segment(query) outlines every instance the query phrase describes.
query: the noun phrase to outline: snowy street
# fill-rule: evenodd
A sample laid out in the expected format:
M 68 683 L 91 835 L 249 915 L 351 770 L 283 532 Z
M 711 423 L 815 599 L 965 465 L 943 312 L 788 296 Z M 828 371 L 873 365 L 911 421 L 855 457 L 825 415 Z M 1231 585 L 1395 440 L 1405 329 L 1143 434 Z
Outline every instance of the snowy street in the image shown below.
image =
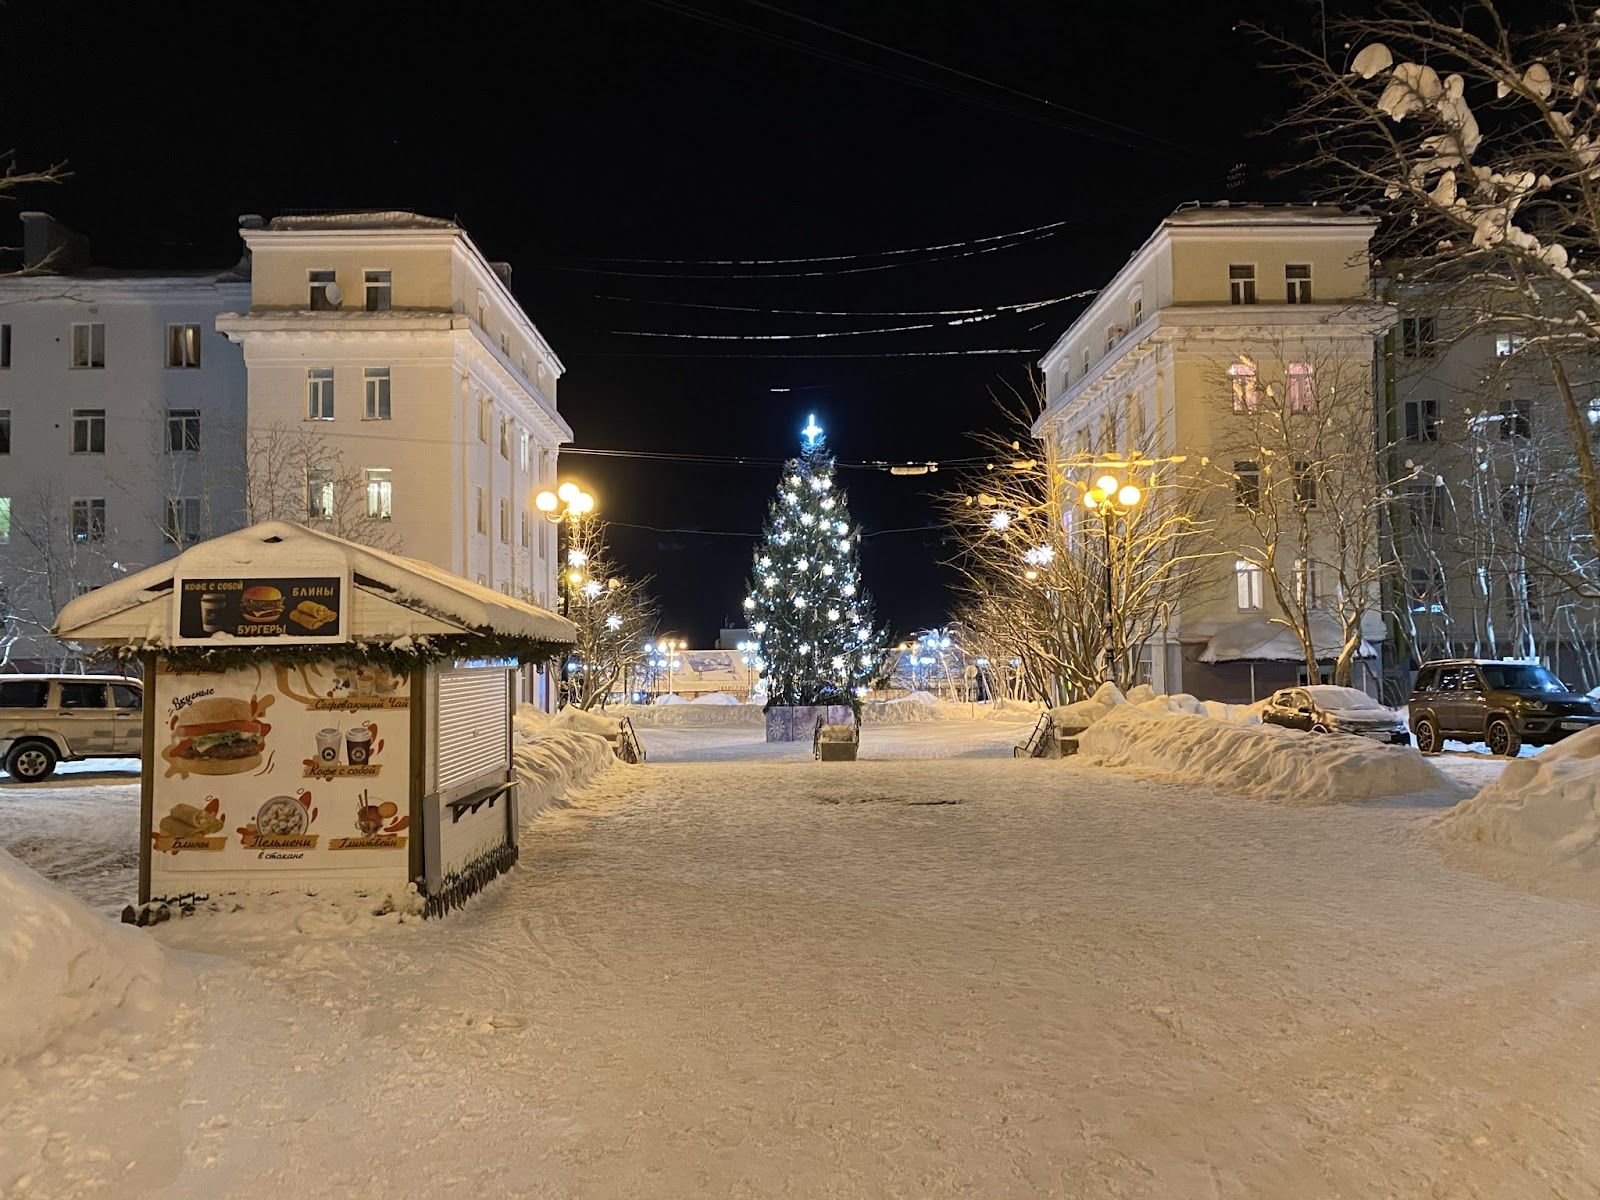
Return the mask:
M 541 815 L 525 835 L 521 868 L 459 915 L 421 925 L 307 910 L 290 936 L 247 912 L 174 921 L 156 931 L 197 973 L 196 993 L 159 1028 L 0 1072 L 0 1191 L 9 1196 L 1041 1196 L 1572 1196 L 1600 1190 L 1600 1166 L 1579 1133 L 1600 1118 L 1600 1045 L 1572 1033 L 1600 1017 L 1593 907 L 1512 889 L 1451 868 L 1419 831 L 1446 800 L 1294 809 L 1143 782 L 1126 773 L 1003 756 L 1022 726 L 951 722 L 867 730 L 859 764 L 813 764 L 805 747 L 767 749 L 754 729 L 647 731 L 651 764 L 611 769 L 570 808 Z M 0 789 L 8 845 L 27 858 L 20 789 Z M 103 817 L 136 812 L 136 787 L 96 782 Z

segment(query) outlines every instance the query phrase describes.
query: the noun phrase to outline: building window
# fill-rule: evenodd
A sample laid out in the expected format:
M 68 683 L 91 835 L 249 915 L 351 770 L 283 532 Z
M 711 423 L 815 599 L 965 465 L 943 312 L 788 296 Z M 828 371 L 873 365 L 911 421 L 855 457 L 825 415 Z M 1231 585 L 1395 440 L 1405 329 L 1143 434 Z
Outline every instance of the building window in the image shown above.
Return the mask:
M 1290 406 L 1290 411 L 1297 413 L 1309 413 L 1317 410 L 1314 368 L 1311 364 L 1290 362 L 1287 368 L 1287 382 Z
M 1430 528 L 1437 530 L 1443 527 L 1443 506 L 1441 502 L 1442 485 L 1435 482 L 1407 484 L 1404 495 L 1412 527 L 1420 529 Z
M 1296 595 L 1302 607 L 1309 610 L 1315 607 L 1322 600 L 1320 571 L 1317 565 L 1304 559 L 1297 559 L 1295 565 L 1295 577 Z
M 490 398 L 484 396 L 480 401 L 478 425 L 478 441 L 488 443 L 492 412 L 492 402 Z
M 1445 588 L 1445 574 L 1442 567 L 1426 567 L 1412 566 L 1410 570 L 1410 610 L 1414 613 L 1444 613 L 1443 595 Z
M 72 540 L 79 543 L 101 542 L 105 539 L 106 501 L 102 498 L 72 499 L 70 506 L 70 532 Z
M 1592 430 L 1600 430 L 1600 398 L 1593 398 L 1587 401 L 1585 413 L 1588 424 Z M 0 454 L 6 451 L 0 449 Z M 1 412 L 0 415 L 9 415 Z
M 509 544 L 511 529 L 511 512 L 509 499 L 501 498 L 499 502 L 499 539 L 504 544 Z
M 86 369 L 103 369 L 105 365 L 105 325 L 101 323 L 74 323 L 71 327 L 71 367 Z
M 1528 439 L 1531 435 L 1531 402 L 1523 399 L 1501 401 L 1499 420 L 1499 432 L 1502 440 L 1509 440 L 1515 438 Z
M 313 269 L 308 272 L 309 288 L 309 308 L 314 311 L 332 311 L 339 309 L 340 294 L 335 271 L 328 269 Z
M 74 410 L 72 414 L 72 454 L 103 454 L 105 450 L 106 419 L 105 410 Z
M 0 409 L 0 455 L 8 455 L 11 450 L 11 409 Z
M 7 544 L 10 540 L 11 518 L 11 499 L 7 497 L 0 497 L 0 544 Z
M 307 372 L 308 406 L 308 420 L 334 420 L 334 373 L 332 368 L 310 368 Z
M 1432 358 L 1437 352 L 1436 316 L 1429 314 L 1402 317 L 1400 325 L 1401 335 L 1401 355 L 1408 358 Z
M 1259 398 L 1256 367 L 1253 361 L 1246 357 L 1242 357 L 1228 367 L 1228 374 L 1230 378 L 1234 413 L 1254 412 L 1258 409 Z
M 369 269 L 364 272 L 365 296 L 365 310 L 370 312 L 389 311 L 392 306 L 392 272 L 386 269 L 378 270 Z
M 509 357 L 509 343 L 508 334 L 503 331 L 499 334 L 499 347 L 502 354 Z
M 307 468 L 307 497 L 306 510 L 308 520 L 330 520 L 334 517 L 335 499 L 335 487 L 332 469 L 326 468 Z
M 1502 334 L 1496 336 L 1496 356 L 1504 358 L 1513 356 L 1521 350 L 1525 340 L 1522 336 L 1513 334 Z
M 519 465 L 521 473 L 526 474 L 530 471 L 531 451 L 531 435 L 525 430 L 519 432 Z
M 1230 302 L 1235 305 L 1256 304 L 1256 292 L 1255 269 L 1253 265 L 1235 264 L 1229 266 Z
M 366 503 L 366 516 L 371 519 L 384 520 L 391 520 L 392 492 L 392 470 L 385 468 L 370 468 L 365 471 Z
M 1288 304 L 1308 304 L 1312 302 L 1311 279 L 1311 268 L 1309 264 L 1285 264 L 1286 298 Z
M 1314 509 L 1317 505 L 1317 480 L 1310 463 L 1305 460 L 1297 460 L 1292 463 L 1294 488 L 1296 503 L 1304 509 Z
M 1082 351 L 1082 375 L 1087 376 L 1089 372 L 1091 363 L 1090 352 L 1087 348 Z
M 11 365 L 12 327 L 9 323 L 0 324 L 0 369 L 9 369 Z
M 1500 500 L 1500 511 L 1503 522 L 1514 527 L 1518 525 L 1526 509 L 1529 492 L 1526 484 L 1511 484 L 1502 489 Z
M 499 452 L 501 457 L 509 462 L 511 457 L 511 421 L 507 418 L 501 417 L 499 427 Z
M 1240 611 L 1261 611 L 1264 603 L 1264 573 L 1260 567 L 1249 561 L 1240 559 L 1235 562 L 1237 606 Z
M 172 368 L 199 368 L 201 364 L 201 327 L 197 324 L 169 324 L 167 328 L 167 367 Z
M 192 544 L 200 539 L 201 503 L 197 497 L 176 497 L 167 499 L 164 526 L 165 533 L 169 540 L 180 545 Z
M 1240 460 L 1233 463 L 1235 481 L 1235 507 L 1242 510 L 1256 510 L 1260 509 L 1261 493 L 1261 476 L 1259 463 L 1252 460 Z
M 522 548 L 527 549 L 531 547 L 531 515 L 525 508 L 520 515 L 520 544 Z
M 1436 399 L 1428 397 L 1419 397 L 1404 401 L 1404 435 L 1406 440 L 1414 442 L 1433 442 L 1438 440 L 1438 405 Z
M 489 531 L 488 526 L 488 513 L 486 495 L 483 487 L 477 487 L 475 491 L 476 505 L 476 532 L 483 535 L 487 535 Z
M 1113 350 L 1119 340 L 1120 330 L 1118 326 L 1110 326 L 1106 329 L 1105 340 L 1105 351 L 1108 353 Z
M 191 453 L 200 451 L 200 411 L 192 409 L 169 409 L 166 418 L 166 453 Z
M 1136 293 L 1131 300 L 1129 311 L 1129 328 L 1136 328 L 1141 322 L 1143 318 L 1143 305 L 1141 293 Z
M 391 420 L 391 378 L 390 367 L 364 369 L 365 420 Z

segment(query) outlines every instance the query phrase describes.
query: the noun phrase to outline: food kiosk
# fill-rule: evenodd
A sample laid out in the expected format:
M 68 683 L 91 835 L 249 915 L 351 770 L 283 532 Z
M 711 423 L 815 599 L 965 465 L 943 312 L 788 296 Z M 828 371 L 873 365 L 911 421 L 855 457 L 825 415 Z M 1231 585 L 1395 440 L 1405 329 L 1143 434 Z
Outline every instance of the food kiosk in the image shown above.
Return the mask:
M 167 561 L 74 599 L 58 614 L 55 634 L 67 642 L 96 645 L 142 661 L 145 675 L 138 905 L 129 920 L 200 895 L 301 890 L 403 900 L 413 889 L 428 916 L 446 912 L 517 861 L 517 781 L 511 758 L 518 668 L 560 655 L 575 639 L 572 625 L 558 616 L 425 563 L 374 550 L 304 526 L 270 521 L 202 543 Z

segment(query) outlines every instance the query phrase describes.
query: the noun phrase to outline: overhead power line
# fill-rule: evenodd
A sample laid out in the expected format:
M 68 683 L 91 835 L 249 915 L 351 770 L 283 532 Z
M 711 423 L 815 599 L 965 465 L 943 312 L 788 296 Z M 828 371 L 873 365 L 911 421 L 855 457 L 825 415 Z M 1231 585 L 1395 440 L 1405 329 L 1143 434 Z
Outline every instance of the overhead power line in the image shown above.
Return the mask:
M 729 305 L 598 294 L 595 298 L 601 300 L 702 310 L 778 315 L 795 315 L 849 318 L 858 317 L 905 317 L 978 315 L 987 312 L 1027 312 L 1072 300 L 1089 298 L 1098 294 L 1099 289 L 1091 288 L 1063 296 L 1042 300 L 968 308 L 928 310 L 819 310 L 739 305 Z

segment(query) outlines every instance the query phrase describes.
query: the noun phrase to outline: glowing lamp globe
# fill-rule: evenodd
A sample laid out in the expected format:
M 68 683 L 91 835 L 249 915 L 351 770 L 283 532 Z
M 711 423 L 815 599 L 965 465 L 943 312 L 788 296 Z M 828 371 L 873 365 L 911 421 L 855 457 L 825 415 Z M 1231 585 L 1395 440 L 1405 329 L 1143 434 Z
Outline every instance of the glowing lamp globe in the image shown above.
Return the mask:
M 1105 497 L 1116 493 L 1119 485 L 1118 480 L 1113 476 L 1108 474 L 1100 477 L 1095 481 L 1096 487 Z
M 569 481 L 560 484 L 557 490 L 557 495 L 560 500 L 569 503 L 573 501 L 579 493 L 580 490 L 576 484 Z
M 580 514 L 587 514 L 595 508 L 595 500 L 592 495 L 580 492 L 572 502 L 573 510 Z
M 1085 492 L 1083 500 L 1086 507 L 1092 510 L 1098 507 L 1101 502 L 1105 499 L 1105 493 L 1101 491 L 1097 486 L 1089 489 Z
M 1135 485 L 1129 484 L 1123 486 L 1117 493 L 1119 503 L 1125 507 L 1130 507 L 1138 503 L 1142 495 L 1141 490 Z
M 539 493 L 535 499 L 535 505 L 538 510 L 545 513 L 553 512 L 557 508 L 559 501 L 555 493 L 546 490 Z

